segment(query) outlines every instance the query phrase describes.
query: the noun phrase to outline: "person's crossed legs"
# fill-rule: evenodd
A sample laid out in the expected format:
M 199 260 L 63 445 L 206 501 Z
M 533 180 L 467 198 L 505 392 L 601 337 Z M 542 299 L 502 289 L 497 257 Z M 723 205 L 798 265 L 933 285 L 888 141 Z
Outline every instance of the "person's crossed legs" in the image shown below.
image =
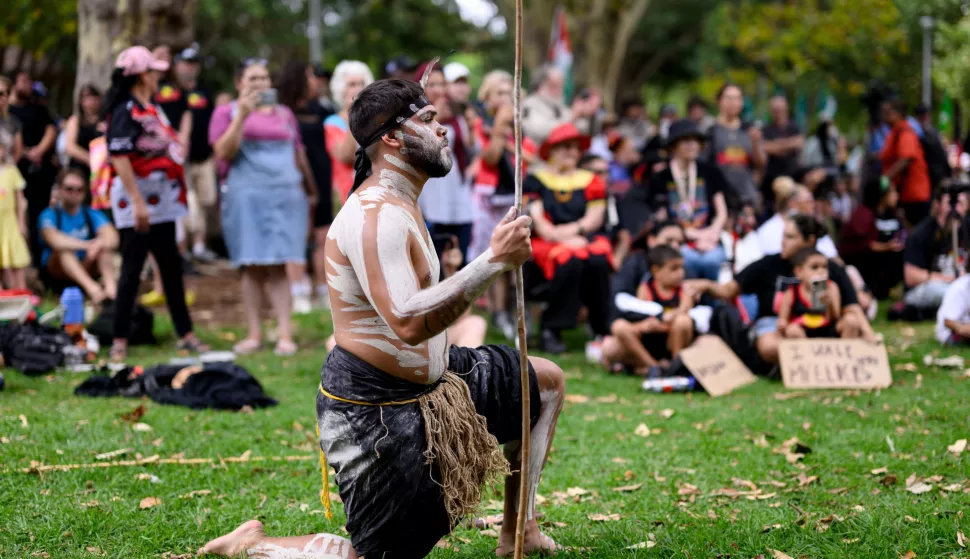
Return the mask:
M 54 279 L 71 281 L 82 288 L 92 303 L 99 304 L 108 298 L 113 298 L 116 294 L 116 283 L 112 274 L 112 283 L 105 283 L 113 287 L 110 292 L 96 281 L 92 274 L 101 264 L 100 259 L 96 262 L 81 261 L 74 250 L 62 250 L 51 253 L 47 263 L 47 270 Z M 113 267 L 109 267 L 109 273 L 113 272 Z

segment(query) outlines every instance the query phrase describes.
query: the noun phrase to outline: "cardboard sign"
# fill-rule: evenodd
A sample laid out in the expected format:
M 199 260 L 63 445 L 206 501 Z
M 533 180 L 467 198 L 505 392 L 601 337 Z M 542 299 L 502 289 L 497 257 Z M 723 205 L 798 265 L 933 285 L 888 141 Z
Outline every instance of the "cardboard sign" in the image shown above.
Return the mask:
M 858 339 L 826 339 L 783 340 L 780 345 L 779 354 L 784 385 L 788 388 L 803 389 L 807 388 L 860 389 L 885 388 L 893 384 L 885 346 L 881 344 L 874 344 Z
M 711 396 L 715 397 L 729 393 L 739 387 L 755 382 L 756 378 L 731 349 L 719 338 L 711 336 L 702 339 L 692 346 L 684 350 L 680 354 L 681 360 L 698 381 Z

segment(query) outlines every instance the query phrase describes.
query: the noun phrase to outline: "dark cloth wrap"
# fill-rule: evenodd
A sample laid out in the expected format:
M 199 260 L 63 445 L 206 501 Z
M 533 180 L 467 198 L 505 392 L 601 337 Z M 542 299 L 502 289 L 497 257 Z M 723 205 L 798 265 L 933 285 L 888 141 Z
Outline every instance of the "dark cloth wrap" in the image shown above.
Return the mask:
M 356 154 L 354 167 L 355 173 L 355 181 L 349 193 L 353 193 L 372 173 L 372 165 L 365 152 L 367 148 L 393 129 L 397 128 L 404 121 L 409 119 L 421 109 L 430 103 L 423 94 L 409 101 L 399 112 L 387 120 L 369 137 L 361 138 L 354 134 L 355 139 L 359 145 Z

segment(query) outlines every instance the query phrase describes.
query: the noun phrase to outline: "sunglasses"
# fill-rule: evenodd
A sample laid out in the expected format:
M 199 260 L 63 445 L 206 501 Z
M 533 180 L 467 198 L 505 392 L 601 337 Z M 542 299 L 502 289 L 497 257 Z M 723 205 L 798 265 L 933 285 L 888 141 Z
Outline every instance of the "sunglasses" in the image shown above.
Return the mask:
M 265 58 L 253 57 L 248 57 L 250 58 L 245 58 L 240 61 L 240 67 L 245 69 L 257 65 L 262 66 L 266 66 L 269 64 Z
M 81 193 L 85 190 L 84 186 L 74 186 L 62 185 L 61 190 L 66 192 L 73 193 Z

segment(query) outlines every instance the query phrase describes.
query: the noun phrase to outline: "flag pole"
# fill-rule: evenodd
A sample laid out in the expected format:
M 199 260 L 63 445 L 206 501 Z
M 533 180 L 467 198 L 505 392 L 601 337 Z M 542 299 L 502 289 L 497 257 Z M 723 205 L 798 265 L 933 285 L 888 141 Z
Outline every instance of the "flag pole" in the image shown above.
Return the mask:
M 528 363 L 523 271 L 521 265 L 516 271 L 515 285 L 516 293 L 516 309 L 518 328 L 518 343 L 520 362 L 522 413 L 522 430 L 520 444 L 520 480 L 514 554 L 514 559 L 522 559 L 524 552 L 524 535 L 528 503 L 529 465 L 531 429 L 531 396 Z M 516 216 L 521 215 L 523 210 L 522 144 L 521 111 L 520 107 L 522 71 L 522 45 L 523 7 L 522 0 L 515 0 L 515 47 L 513 96 L 514 112 L 515 158 L 514 170 L 515 174 L 515 200 Z

